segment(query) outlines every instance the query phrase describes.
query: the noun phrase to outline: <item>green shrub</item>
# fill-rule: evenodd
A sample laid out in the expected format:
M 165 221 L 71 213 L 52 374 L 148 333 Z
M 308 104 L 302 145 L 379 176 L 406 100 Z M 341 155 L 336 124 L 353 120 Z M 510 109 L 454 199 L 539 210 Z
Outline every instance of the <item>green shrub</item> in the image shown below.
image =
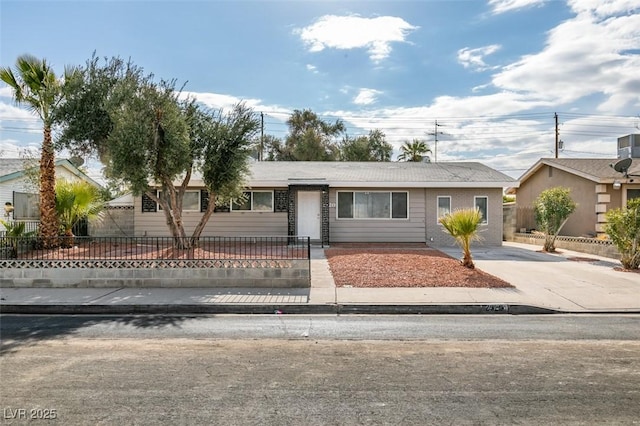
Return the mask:
M 640 199 L 628 200 L 626 209 L 615 209 L 611 210 L 606 213 L 607 223 L 605 227 L 605 231 L 618 249 L 621 255 L 621 263 L 625 269 L 638 269 L 640 265 Z

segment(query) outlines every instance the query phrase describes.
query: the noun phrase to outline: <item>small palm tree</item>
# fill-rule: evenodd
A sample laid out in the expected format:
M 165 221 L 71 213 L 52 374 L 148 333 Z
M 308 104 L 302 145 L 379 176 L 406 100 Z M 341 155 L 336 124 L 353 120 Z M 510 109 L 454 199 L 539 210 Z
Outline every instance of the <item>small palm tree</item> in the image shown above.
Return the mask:
M 475 268 L 470 250 L 472 241 L 480 239 L 478 228 L 482 220 L 482 213 L 477 209 L 460 209 L 439 219 L 439 223 L 443 225 L 445 229 L 456 241 L 463 251 L 463 258 L 461 262 L 463 266 L 471 269 Z
M 100 217 L 104 207 L 104 202 L 100 193 L 99 189 L 84 181 L 75 181 L 71 182 L 64 180 L 59 180 L 56 184 L 56 211 L 64 234 L 63 243 L 63 247 L 72 247 L 74 240 L 73 228 L 82 218 L 95 219 Z
M 43 124 L 43 138 L 40 162 L 40 186 L 39 190 L 40 198 L 40 225 L 39 230 L 44 248 L 55 247 L 58 243 L 58 224 L 55 206 L 55 158 L 51 130 L 53 119 L 52 111 L 62 98 L 62 81 L 58 79 L 47 62 L 30 55 L 21 55 L 16 62 L 15 71 L 8 67 L 0 69 L 0 79 L 6 83 L 13 91 L 13 97 L 15 102 L 26 106 L 38 115 Z M 69 68 L 65 73 L 69 77 L 73 71 Z
M 424 159 L 427 154 L 432 152 L 426 142 L 419 139 L 414 139 L 412 142 L 405 141 L 400 148 L 401 152 L 398 157 L 398 161 L 416 162 L 420 162 Z

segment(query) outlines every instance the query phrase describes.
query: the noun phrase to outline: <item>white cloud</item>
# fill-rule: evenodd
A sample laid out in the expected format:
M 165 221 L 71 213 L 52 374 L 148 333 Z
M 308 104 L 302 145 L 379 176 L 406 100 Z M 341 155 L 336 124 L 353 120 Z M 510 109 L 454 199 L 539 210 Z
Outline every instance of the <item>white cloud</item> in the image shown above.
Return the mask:
M 605 1 L 601 0 L 568 0 L 568 3 L 572 9 L 578 14 L 584 13 L 591 14 L 597 17 L 607 17 L 613 15 L 618 15 L 631 13 L 635 11 L 637 12 L 640 6 L 637 0 L 609 0 Z
M 307 64 L 306 67 L 307 70 L 315 74 L 319 73 L 318 72 L 317 67 L 313 65 L 309 64 Z
M 640 14 L 629 14 L 630 3 L 622 0 L 608 4 L 606 8 L 595 2 L 576 0 L 571 4 L 577 16 L 562 23 L 550 31 L 544 49 L 537 53 L 525 56 L 495 75 L 492 82 L 500 90 L 518 92 L 534 98 L 546 99 L 559 105 L 572 103 L 582 98 L 596 94 L 604 95 L 604 100 L 599 107 L 600 111 L 611 113 L 624 113 L 631 107 L 640 106 L 640 93 L 637 89 L 640 85 L 640 55 L 628 52 L 640 49 Z M 634 11 L 640 11 L 640 5 L 636 1 Z M 590 2 L 593 7 L 586 7 Z
M 23 108 L 3 102 L 0 102 L 0 120 L 5 121 L 16 121 L 25 122 L 29 124 L 33 127 L 38 127 L 43 128 L 37 115 Z
M 294 31 L 308 47 L 310 52 L 319 52 L 327 48 L 347 50 L 359 48 L 367 49 L 370 59 L 375 62 L 379 62 L 389 56 L 392 50 L 391 43 L 398 42 L 404 42 L 410 33 L 419 28 L 410 24 L 401 18 L 390 16 L 384 16 L 372 18 L 363 18 L 355 15 L 345 16 L 326 15 L 319 18 L 312 25 L 294 30 Z
M 7 97 L 12 98 L 13 96 L 13 89 L 12 89 L 8 86 L 2 86 L 4 87 L 0 87 L 0 97 Z
M 544 4 L 547 0 L 489 0 L 488 4 L 492 7 L 492 14 L 500 14 L 515 10 L 536 6 L 540 6 Z M 597 1 L 603 1 L 601 0 L 594 0 Z
M 369 105 L 375 103 L 377 99 L 377 95 L 382 94 L 383 92 L 373 89 L 361 88 L 357 96 L 353 99 L 353 103 L 357 105 Z
M 181 93 L 182 98 L 190 97 L 194 98 L 199 102 L 208 107 L 214 109 L 219 109 L 228 110 L 238 103 L 243 102 L 248 106 L 252 108 L 258 112 L 263 111 L 276 114 L 288 114 L 292 111 L 290 109 L 281 107 L 276 105 L 265 105 L 259 99 L 247 98 L 242 98 L 230 95 L 202 92 L 188 92 L 186 91 Z
M 463 65 L 464 68 L 472 68 L 477 71 L 483 71 L 489 69 L 494 69 L 498 67 L 489 67 L 484 61 L 484 57 L 494 53 L 502 47 L 496 44 L 473 49 L 466 47 L 457 51 L 458 62 Z

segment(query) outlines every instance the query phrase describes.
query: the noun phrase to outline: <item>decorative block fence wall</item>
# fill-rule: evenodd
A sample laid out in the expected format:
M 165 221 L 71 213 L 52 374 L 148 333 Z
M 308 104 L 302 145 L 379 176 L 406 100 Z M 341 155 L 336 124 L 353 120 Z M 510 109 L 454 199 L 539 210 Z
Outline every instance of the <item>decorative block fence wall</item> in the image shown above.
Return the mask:
M 77 238 L 72 247 L 52 250 L 19 250 L 8 256 L 9 251 L 5 250 L 0 262 L 0 287 L 34 287 L 105 288 L 140 287 L 209 288 L 232 287 L 270 288 L 310 287 L 310 247 L 308 237 L 239 237 L 235 238 L 215 237 L 201 238 L 195 248 L 176 248 L 173 238 Z
M 620 259 L 620 255 L 617 249 L 610 240 L 603 240 L 592 238 L 558 236 L 555 243 L 556 248 L 570 250 L 582 253 L 592 254 L 607 257 L 614 259 Z M 514 233 L 512 238 L 508 241 L 544 246 L 544 236 L 540 234 L 522 233 Z

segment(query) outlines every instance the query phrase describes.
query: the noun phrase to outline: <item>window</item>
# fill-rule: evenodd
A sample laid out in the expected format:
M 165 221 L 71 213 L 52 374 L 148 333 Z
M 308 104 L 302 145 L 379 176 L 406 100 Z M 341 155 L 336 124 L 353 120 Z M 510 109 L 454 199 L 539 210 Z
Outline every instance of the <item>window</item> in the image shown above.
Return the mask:
M 200 211 L 200 190 L 187 190 L 184 194 L 183 200 L 182 211 Z M 165 194 L 159 192 L 157 196 L 161 197 Z M 162 206 L 158 204 L 158 211 L 162 210 Z M 171 204 L 170 200 L 168 198 L 167 201 Z
M 242 200 L 238 200 L 238 202 L 233 201 L 231 210 L 234 211 L 273 212 L 273 191 L 244 191 L 245 198 Z
M 14 200 L 13 207 L 14 205 L 13 217 L 14 219 L 23 220 L 30 220 L 39 219 L 39 194 L 34 194 L 18 192 L 14 192 L 13 195 Z
M 337 214 L 339 219 L 408 219 L 408 192 L 362 192 L 340 191 L 337 195 Z
M 479 210 L 481 212 L 482 216 L 482 224 L 487 224 L 488 222 L 488 197 L 484 196 L 477 196 L 475 197 L 474 198 L 475 208 Z
M 439 219 L 451 213 L 451 197 L 449 196 L 438 196 L 437 199 L 437 218 Z
M 627 189 L 627 201 L 637 198 L 640 198 L 640 189 Z

